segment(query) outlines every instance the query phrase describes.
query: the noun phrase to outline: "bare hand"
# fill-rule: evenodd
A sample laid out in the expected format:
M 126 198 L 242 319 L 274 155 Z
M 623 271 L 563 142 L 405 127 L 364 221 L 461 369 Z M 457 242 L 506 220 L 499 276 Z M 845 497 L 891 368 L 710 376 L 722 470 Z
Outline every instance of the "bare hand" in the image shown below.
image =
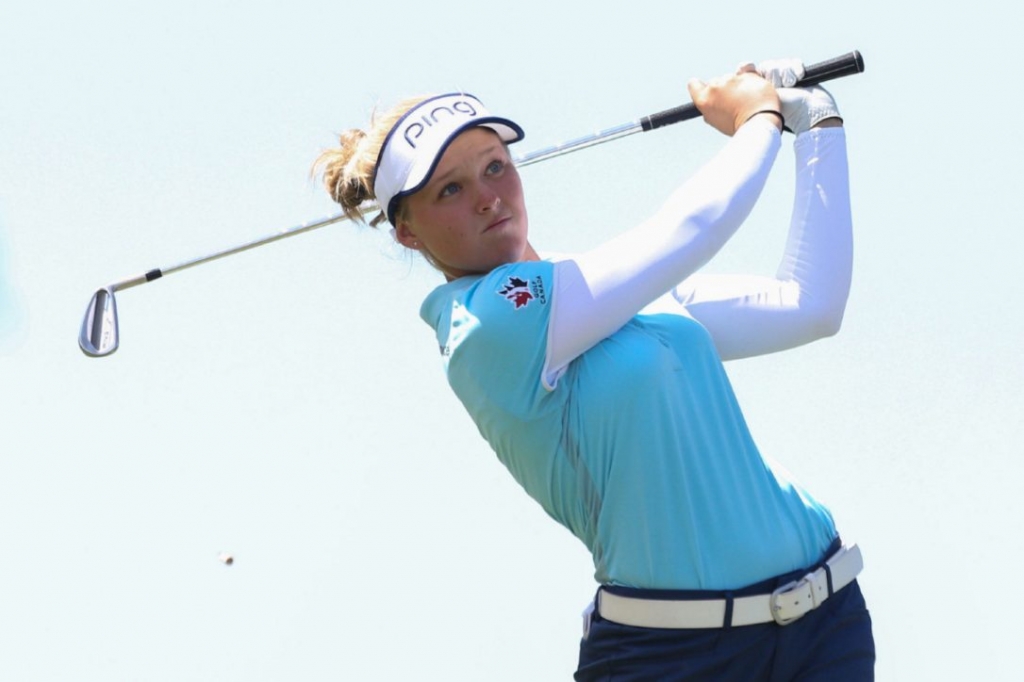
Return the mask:
M 755 73 L 745 71 L 740 73 L 723 76 L 712 80 L 706 83 L 696 78 L 689 81 L 688 87 L 692 100 L 707 122 L 717 130 L 729 136 L 733 135 L 740 126 L 755 114 L 761 111 L 772 111 L 779 112 L 781 107 L 778 95 L 771 83 Z

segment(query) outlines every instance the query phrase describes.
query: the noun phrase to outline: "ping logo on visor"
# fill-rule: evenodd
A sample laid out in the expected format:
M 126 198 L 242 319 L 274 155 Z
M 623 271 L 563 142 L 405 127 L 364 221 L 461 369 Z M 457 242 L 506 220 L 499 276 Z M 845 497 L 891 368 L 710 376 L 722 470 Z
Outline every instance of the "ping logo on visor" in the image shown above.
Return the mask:
M 439 124 L 439 117 L 472 118 L 478 116 L 478 111 L 473 105 L 474 100 L 470 98 L 462 98 L 448 104 L 439 103 L 418 116 L 417 120 L 406 120 L 402 129 L 404 140 L 412 149 L 416 148 L 418 139 L 428 130 Z
M 504 142 L 513 143 L 524 138 L 524 131 L 510 119 L 493 116 L 476 97 L 465 93 L 450 93 L 429 98 L 414 107 L 403 116 L 389 132 L 377 160 L 373 182 L 376 199 L 392 225 L 396 225 L 396 213 L 400 198 L 420 190 L 429 180 L 448 145 L 463 131 L 471 127 L 483 126 L 495 131 Z

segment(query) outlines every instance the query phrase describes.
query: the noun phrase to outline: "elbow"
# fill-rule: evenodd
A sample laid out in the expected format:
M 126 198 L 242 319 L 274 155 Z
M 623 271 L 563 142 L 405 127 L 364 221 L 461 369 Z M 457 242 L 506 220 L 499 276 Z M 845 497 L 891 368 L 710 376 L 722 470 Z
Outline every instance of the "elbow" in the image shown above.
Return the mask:
M 835 336 L 841 329 L 851 288 L 851 279 L 849 271 L 826 280 L 805 281 L 798 284 L 797 305 L 805 324 L 806 334 L 814 340 Z
M 791 311 L 792 329 L 802 344 L 833 336 L 841 330 L 850 288 L 848 279 L 841 283 L 836 281 L 832 287 L 810 286 L 805 282 L 791 280 L 782 287 L 782 298 L 780 303 Z
M 826 315 L 822 315 L 816 320 L 815 329 L 817 338 L 820 339 L 831 337 L 839 333 L 842 325 L 843 317 L 843 310 L 836 313 L 831 313 Z
M 805 309 L 808 335 L 814 340 L 822 339 L 834 336 L 839 333 L 844 318 L 846 303 L 845 295 L 840 300 L 819 302 Z

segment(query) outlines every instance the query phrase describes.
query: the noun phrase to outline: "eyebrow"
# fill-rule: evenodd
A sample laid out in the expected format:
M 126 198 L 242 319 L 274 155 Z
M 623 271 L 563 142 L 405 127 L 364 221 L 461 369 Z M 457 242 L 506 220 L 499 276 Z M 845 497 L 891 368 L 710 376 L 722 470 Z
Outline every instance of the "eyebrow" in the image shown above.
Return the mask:
M 445 172 L 432 176 L 428 183 L 427 187 L 433 187 L 437 184 L 446 184 L 447 177 L 458 174 L 461 166 L 457 166 Z M 490 144 L 479 152 L 473 159 L 476 160 L 493 154 L 504 147 L 501 142 L 497 141 Z

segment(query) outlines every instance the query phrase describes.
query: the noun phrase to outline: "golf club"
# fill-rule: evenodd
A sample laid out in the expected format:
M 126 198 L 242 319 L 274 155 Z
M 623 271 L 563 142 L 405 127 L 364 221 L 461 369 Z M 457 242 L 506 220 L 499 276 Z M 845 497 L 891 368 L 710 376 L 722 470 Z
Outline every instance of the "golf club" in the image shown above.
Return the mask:
M 343 212 L 320 220 L 285 229 L 271 235 L 177 264 L 171 267 L 155 269 L 102 287 L 94 293 L 86 310 L 79 336 L 79 346 L 87 356 L 100 357 L 112 354 L 119 347 L 119 328 L 115 292 L 143 284 L 181 270 L 339 222 L 348 219 Z M 558 156 L 637 133 L 650 131 L 664 126 L 700 117 L 700 113 L 691 102 L 649 116 L 527 154 L 514 160 L 517 167 L 524 167 Z M 862 72 L 864 68 L 863 58 L 857 50 L 832 59 L 806 66 L 804 77 L 796 86 L 806 86 Z M 360 209 L 362 214 L 378 210 L 376 203 L 370 203 Z

